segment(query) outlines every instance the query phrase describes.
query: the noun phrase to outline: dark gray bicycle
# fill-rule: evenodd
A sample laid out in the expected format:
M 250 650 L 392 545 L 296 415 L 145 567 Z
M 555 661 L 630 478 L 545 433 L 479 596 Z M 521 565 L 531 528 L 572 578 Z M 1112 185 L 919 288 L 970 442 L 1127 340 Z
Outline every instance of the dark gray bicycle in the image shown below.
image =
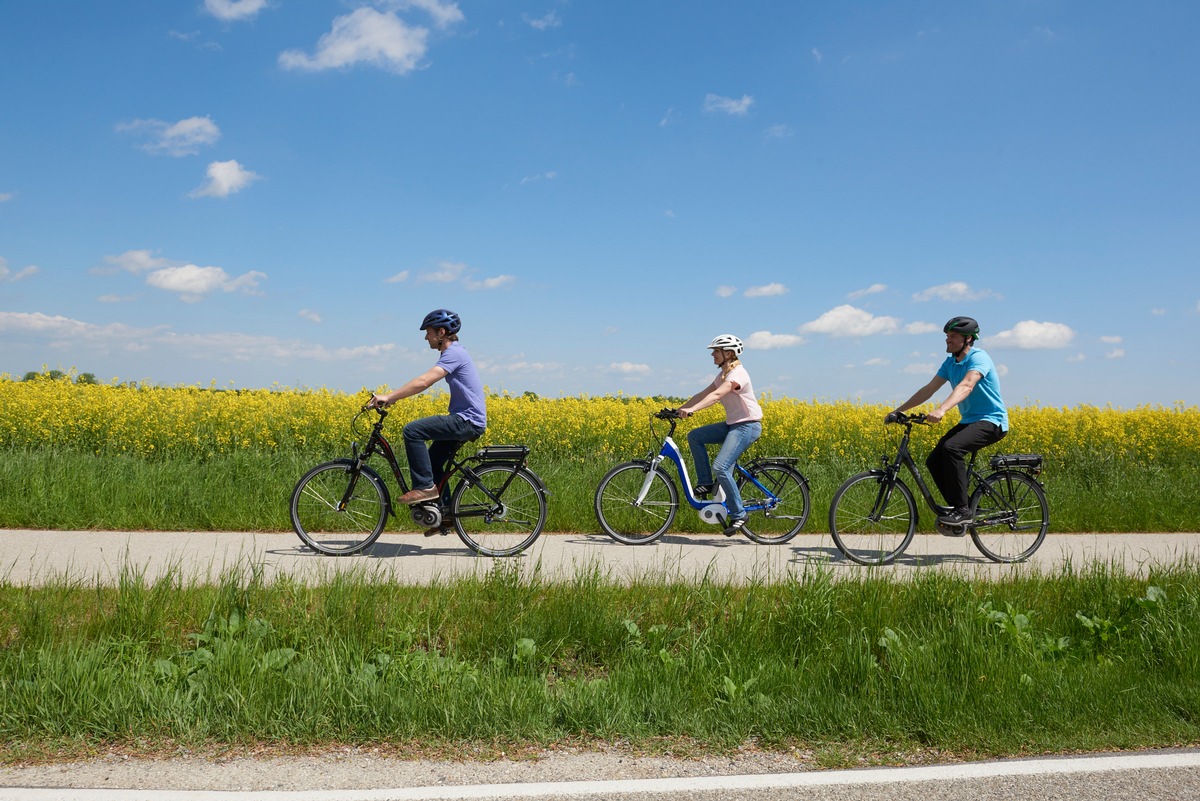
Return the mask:
M 905 428 L 894 457 L 883 456 L 883 467 L 862 472 L 846 480 L 834 494 L 829 513 L 830 532 L 836 546 L 849 560 L 866 565 L 891 564 L 911 544 L 918 520 L 918 507 L 913 494 L 900 475 L 901 468 L 906 466 L 931 511 L 940 516 L 948 513 L 952 508 L 937 503 L 910 454 L 909 446 L 913 425 L 927 424 L 925 414 L 911 415 L 893 413 L 894 422 Z M 972 455 L 967 469 L 971 488 L 969 499 L 974 521 L 952 529 L 938 521 L 937 530 L 946 536 L 970 536 L 979 550 L 993 562 L 1008 563 L 1024 561 L 1040 547 L 1049 526 L 1049 508 L 1040 479 L 1043 457 L 1038 454 L 1002 454 L 989 457 L 991 472 L 985 475 L 975 469 L 976 453 Z
M 421 528 L 435 528 L 452 521 L 459 538 L 474 552 L 489 556 L 513 556 L 525 550 L 538 538 L 547 520 L 547 490 L 539 477 L 526 466 L 530 450 L 526 445 L 495 445 L 483 447 L 460 461 L 457 448 L 451 455 L 447 471 L 439 486 L 440 498 L 409 505 L 410 518 Z M 371 410 L 378 415 L 362 448 L 354 442 L 351 457 L 322 463 L 309 470 L 296 484 L 289 503 L 292 526 L 304 544 L 321 554 L 342 556 L 363 552 L 379 538 L 389 517 L 397 515 L 387 486 L 381 476 L 365 462 L 380 453 L 389 466 L 402 495 L 409 490 L 399 463 L 381 428 L 388 412 L 382 408 L 363 406 L 353 420 L 351 429 L 361 435 L 360 419 Z

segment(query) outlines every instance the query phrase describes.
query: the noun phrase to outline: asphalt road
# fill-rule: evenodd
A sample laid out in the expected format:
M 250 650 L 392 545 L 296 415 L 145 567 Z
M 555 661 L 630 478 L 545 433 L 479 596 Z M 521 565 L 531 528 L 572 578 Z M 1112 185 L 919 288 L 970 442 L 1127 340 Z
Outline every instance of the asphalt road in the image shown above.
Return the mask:
M 293 533 L 38 531 L 4 530 L 0 532 L 0 579 L 16 585 L 39 584 L 65 577 L 89 583 L 113 584 L 125 571 L 134 570 L 150 581 L 171 570 L 197 580 L 216 579 L 227 570 L 254 565 L 268 579 L 281 574 L 300 580 L 317 580 L 337 570 L 354 570 L 387 576 L 406 583 L 420 583 L 491 570 L 497 560 L 475 556 L 455 536 L 426 538 L 418 534 L 386 534 L 364 555 L 337 558 L 318 555 L 304 548 Z M 785 545 L 761 546 L 741 537 L 715 535 L 668 535 L 652 545 L 624 546 L 601 534 L 544 534 L 525 554 L 509 559 L 525 570 L 539 569 L 545 578 L 571 578 L 584 569 L 600 569 L 618 581 L 651 575 L 685 578 L 707 576 L 716 580 L 779 580 L 793 577 L 816 564 L 827 565 L 838 574 L 858 574 L 868 569 L 843 560 L 826 533 L 801 534 Z M 1200 557 L 1200 533 L 1128 534 L 1049 534 L 1039 551 L 1025 564 L 1013 566 L 991 563 L 976 550 L 970 539 L 919 534 L 895 565 L 875 569 L 902 577 L 931 567 L 980 577 L 1008 575 L 1012 571 L 1059 571 L 1065 564 L 1077 568 L 1099 561 L 1135 573 L 1156 565 L 1171 565 Z

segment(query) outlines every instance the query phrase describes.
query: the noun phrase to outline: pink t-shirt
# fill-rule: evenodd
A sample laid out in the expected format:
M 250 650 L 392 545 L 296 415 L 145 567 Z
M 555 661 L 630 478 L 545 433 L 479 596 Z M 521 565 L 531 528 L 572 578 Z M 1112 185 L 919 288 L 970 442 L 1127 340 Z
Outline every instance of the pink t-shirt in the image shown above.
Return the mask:
M 731 370 L 725 378 L 719 373 L 709 386 L 708 391 L 714 390 L 726 381 L 732 381 L 735 388 L 720 399 L 726 413 L 726 423 L 731 425 L 739 423 L 761 421 L 763 417 L 762 410 L 756 399 L 748 372 L 741 364 Z

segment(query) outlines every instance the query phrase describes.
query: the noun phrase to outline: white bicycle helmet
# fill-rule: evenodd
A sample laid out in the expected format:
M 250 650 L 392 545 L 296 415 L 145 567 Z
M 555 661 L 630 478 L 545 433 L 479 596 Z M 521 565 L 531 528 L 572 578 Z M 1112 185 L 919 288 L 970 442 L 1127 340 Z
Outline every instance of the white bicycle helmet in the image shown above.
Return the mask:
M 714 338 L 707 347 L 710 349 L 732 350 L 736 356 L 740 356 L 744 347 L 742 341 L 737 337 L 731 334 L 721 334 Z

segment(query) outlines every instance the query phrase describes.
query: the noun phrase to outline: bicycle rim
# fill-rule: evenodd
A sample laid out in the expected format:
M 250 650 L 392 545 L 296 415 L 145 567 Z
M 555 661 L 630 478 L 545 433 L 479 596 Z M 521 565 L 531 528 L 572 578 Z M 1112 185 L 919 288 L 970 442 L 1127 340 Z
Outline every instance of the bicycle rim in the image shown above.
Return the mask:
M 830 532 L 836 546 L 849 560 L 866 565 L 879 565 L 891 563 L 910 543 L 915 531 L 917 512 L 915 500 L 905 484 L 898 480 L 893 484 L 889 493 L 881 475 L 873 472 L 857 474 L 845 482 L 836 492 L 830 507 Z
M 456 489 L 451 504 L 455 527 L 461 540 L 476 553 L 489 556 L 511 556 L 519 553 L 531 545 L 541 533 L 547 516 L 546 498 L 539 481 L 526 469 L 518 469 L 515 474 L 509 465 L 484 465 L 475 469 L 479 481 L 464 479 Z M 498 504 L 491 495 L 500 496 Z M 501 491 L 511 477 L 511 482 Z
M 991 560 L 1004 563 L 1024 561 L 1041 546 L 1048 528 L 1049 518 L 1048 505 L 1043 491 L 1036 481 L 1023 473 L 1009 472 L 989 475 L 971 498 L 975 521 L 971 529 L 971 536 L 978 549 Z
M 658 468 L 654 469 L 648 491 L 641 504 L 635 505 L 650 468 L 646 463 L 631 462 L 617 465 L 602 478 L 595 493 L 594 508 L 601 529 L 612 538 L 625 544 L 646 544 L 662 536 L 671 526 L 678 508 L 678 492 L 670 478 Z
M 388 512 L 387 494 L 379 478 L 372 472 L 359 471 L 355 477 L 352 462 L 338 461 L 318 465 L 303 476 L 294 489 L 290 504 L 290 515 L 294 530 L 307 546 L 321 553 L 331 555 L 350 555 L 364 550 L 378 538 L 384 529 Z M 353 489 L 347 497 L 347 491 L 353 480 Z
M 786 465 L 765 463 L 749 470 L 751 476 L 765 487 L 775 498 L 770 497 L 744 476 L 739 473 L 739 489 L 744 507 L 762 506 L 762 510 L 749 512 L 744 532 L 748 538 L 761 544 L 780 544 L 792 539 L 804 526 L 810 511 L 810 498 L 807 483 L 801 474 Z

